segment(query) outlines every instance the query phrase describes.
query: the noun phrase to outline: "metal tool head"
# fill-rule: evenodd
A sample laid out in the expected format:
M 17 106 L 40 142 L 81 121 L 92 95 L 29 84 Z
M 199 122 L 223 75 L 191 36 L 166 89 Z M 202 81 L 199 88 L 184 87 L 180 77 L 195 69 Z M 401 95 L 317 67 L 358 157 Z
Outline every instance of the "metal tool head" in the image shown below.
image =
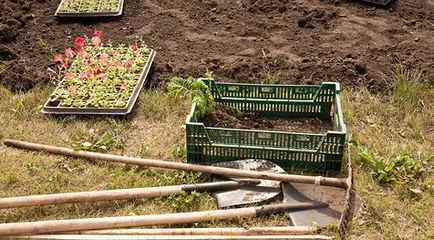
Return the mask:
M 237 189 L 231 189 L 233 190 L 215 192 L 211 195 L 216 198 L 218 207 L 220 208 L 259 202 L 265 201 L 275 197 L 280 194 L 280 182 L 271 180 L 260 180 L 260 184 L 254 185 L 254 184 L 243 186 Z M 281 167 L 269 161 L 264 160 L 249 159 L 243 160 L 215 163 L 213 166 L 223 167 L 246 170 L 259 171 L 277 173 L 286 173 Z M 213 176 L 213 181 L 220 181 L 227 180 L 229 179 L 222 176 Z M 238 178 L 229 178 L 232 180 L 242 180 Z
M 332 187 L 322 186 L 318 186 L 310 184 L 288 183 L 282 183 L 281 187 L 284 197 L 284 202 L 291 203 L 296 203 L 318 201 L 328 203 L 328 207 L 291 212 L 287 212 L 287 216 L 289 216 L 294 226 L 325 226 L 331 224 L 339 224 L 340 219 L 346 202 L 346 190 Z

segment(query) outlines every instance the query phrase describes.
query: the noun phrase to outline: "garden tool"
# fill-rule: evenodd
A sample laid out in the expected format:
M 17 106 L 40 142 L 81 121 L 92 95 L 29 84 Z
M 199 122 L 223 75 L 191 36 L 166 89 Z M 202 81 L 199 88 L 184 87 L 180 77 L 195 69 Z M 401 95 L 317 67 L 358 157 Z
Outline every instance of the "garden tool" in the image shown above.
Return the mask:
M 77 235 L 55 234 L 47 234 L 45 235 L 28 235 L 20 236 L 0 237 L 0 240 L 34 240 L 38 239 L 61 240 L 114 240 L 112 239 L 121 240 L 183 240 L 187 239 L 192 240 L 293 240 L 330 240 L 334 238 L 322 235 L 253 235 L 244 236 L 220 235 Z
M 149 159 L 114 155 L 83 151 L 76 151 L 72 149 L 34 143 L 8 139 L 4 139 L 4 144 L 8 146 L 17 147 L 31 150 L 42 151 L 76 157 L 87 158 L 97 160 L 101 160 L 152 167 L 190 171 L 202 172 L 219 175 L 234 177 L 254 178 L 259 179 L 275 180 L 285 182 L 305 183 L 312 184 L 337 187 L 340 188 L 348 189 L 348 184 L 347 179 L 341 178 L 336 178 L 317 176 L 318 177 L 310 176 L 263 172 L 247 170 L 201 165 Z
M 54 194 L 34 195 L 4 198 L 0 198 L 0 209 L 5 208 L 9 208 L 26 207 L 71 203 L 87 202 L 104 201 L 137 198 L 146 198 L 166 196 L 174 194 L 179 194 L 184 191 L 188 192 L 197 191 L 201 192 L 205 191 L 210 192 L 218 190 L 224 190 L 236 188 L 244 185 L 257 184 L 261 181 L 257 181 L 253 180 L 225 181 L 207 183 L 189 184 L 157 187 L 139 188 L 113 190 L 65 193 Z
M 143 226 L 151 226 L 166 225 L 181 224 L 228 219 L 250 217 L 256 217 L 268 214 L 289 211 L 299 211 L 314 208 L 321 208 L 329 205 L 321 202 L 310 202 L 308 203 L 285 203 L 266 205 L 255 207 L 239 208 L 194 212 L 163 214 L 135 216 L 106 217 L 100 218 L 92 218 L 42 221 L 32 222 L 10 223 L 0 224 L 0 236 L 7 236 L 62 232 L 88 230 L 108 229 L 113 228 L 123 228 Z

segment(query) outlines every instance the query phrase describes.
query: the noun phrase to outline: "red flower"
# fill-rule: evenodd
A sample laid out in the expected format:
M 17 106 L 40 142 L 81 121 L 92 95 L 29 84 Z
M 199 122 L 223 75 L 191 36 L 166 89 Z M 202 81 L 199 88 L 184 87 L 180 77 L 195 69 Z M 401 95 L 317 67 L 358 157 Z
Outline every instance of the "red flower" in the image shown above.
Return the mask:
M 100 37 L 96 36 L 95 36 L 93 37 L 92 37 L 91 42 L 94 46 L 98 46 L 101 44 L 101 40 Z
M 118 68 L 122 66 L 122 63 L 119 61 L 117 61 L 113 64 Z
M 99 67 L 95 67 L 93 71 L 95 75 L 101 74 L 101 69 Z
M 76 87 L 73 85 L 71 85 L 70 88 L 71 92 L 76 96 L 78 95 L 78 91 L 77 87 Z
M 130 61 L 126 61 L 128 62 L 126 63 L 128 67 L 131 67 L 133 63 L 133 60 L 128 60 Z
M 94 36 L 101 38 L 102 38 L 103 34 L 102 31 L 95 31 L 94 34 Z
M 57 62 L 62 62 L 63 55 L 61 54 L 56 54 L 54 57 L 54 61 Z
M 74 74 L 72 73 L 65 73 L 65 78 L 68 79 L 72 79 L 74 76 Z
M 88 71 L 86 72 L 81 73 L 79 78 L 82 79 L 89 79 L 91 77 L 91 73 Z
M 88 61 L 87 59 L 87 64 L 90 65 L 94 62 L 90 59 Z
M 103 74 L 99 77 L 103 80 L 106 80 L 110 77 L 106 74 Z
M 78 53 L 82 51 L 82 47 L 77 47 L 75 50 L 76 53 Z
M 109 57 L 107 54 L 102 54 L 99 59 L 101 62 L 107 62 Z
M 76 54 L 75 53 L 71 48 L 67 48 L 65 51 L 65 56 L 68 57 L 72 57 Z
M 137 45 L 131 45 L 132 52 L 133 51 L 137 51 L 138 47 L 137 49 Z
M 74 44 L 78 47 L 83 47 L 84 45 L 85 39 L 81 37 L 77 37 L 74 41 Z

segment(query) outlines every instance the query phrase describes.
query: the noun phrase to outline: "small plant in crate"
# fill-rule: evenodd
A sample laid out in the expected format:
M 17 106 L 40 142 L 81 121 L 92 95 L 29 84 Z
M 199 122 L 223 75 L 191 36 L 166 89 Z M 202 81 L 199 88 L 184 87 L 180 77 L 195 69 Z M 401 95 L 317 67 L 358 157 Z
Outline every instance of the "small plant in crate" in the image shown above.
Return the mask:
M 142 41 L 129 46 L 120 43 L 115 49 L 110 41 L 105 46 L 102 41 L 103 32 L 95 31 L 94 35 L 91 39 L 81 37 L 77 37 L 74 41 L 75 49 L 67 48 L 64 53 L 59 53 L 54 56 L 54 61 L 59 64 L 63 78 L 56 89 L 51 95 L 49 100 L 46 105 L 50 107 L 73 108 L 100 108 L 104 109 L 125 108 L 133 93 L 138 94 L 137 87 L 142 85 L 146 75 L 143 69 L 149 69 L 153 56 L 153 51 L 146 46 Z
M 215 101 L 207 85 L 203 81 L 196 79 L 192 77 L 185 79 L 178 77 L 173 77 L 170 81 L 167 86 L 169 96 L 177 97 L 184 96 L 188 96 L 192 103 L 196 103 L 196 117 L 200 119 L 201 118 L 211 113 L 215 105 Z

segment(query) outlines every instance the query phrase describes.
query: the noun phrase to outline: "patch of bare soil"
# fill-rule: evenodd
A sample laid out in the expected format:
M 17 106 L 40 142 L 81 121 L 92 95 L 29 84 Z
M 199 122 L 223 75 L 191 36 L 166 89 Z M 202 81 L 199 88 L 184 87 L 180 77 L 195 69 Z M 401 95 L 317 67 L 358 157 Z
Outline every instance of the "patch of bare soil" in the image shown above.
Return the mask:
M 317 118 L 277 118 L 261 116 L 253 112 L 241 112 L 226 106 L 218 105 L 214 110 L 212 114 L 205 117 L 201 120 L 206 126 L 223 128 L 246 129 L 252 129 L 276 131 L 293 132 L 323 133 L 333 129 L 333 123 L 330 121 L 322 121 Z
M 265 82 L 267 77 L 285 83 L 318 83 L 324 81 L 338 81 L 348 86 L 365 85 L 374 91 L 382 91 L 389 87 L 394 63 L 401 60 L 408 67 L 421 69 L 430 81 L 434 82 L 434 0 L 395 1 L 385 8 L 364 4 L 358 1 L 290 0 L 174 0 L 170 1 L 156 0 L 136 0 L 126 1 L 122 17 L 78 19 L 61 19 L 53 16 L 60 1 L 32 0 L 0 0 L 0 49 L 8 49 L 5 54 L 1 52 L 0 61 L 4 62 L 0 75 L 0 83 L 17 90 L 27 90 L 39 83 L 43 84 L 49 81 L 48 67 L 53 68 L 52 57 L 56 51 L 62 51 L 71 45 L 74 38 L 81 35 L 91 35 L 94 30 L 102 30 L 106 38 L 117 42 L 130 43 L 141 37 L 157 52 L 153 73 L 149 76 L 155 86 L 165 83 L 171 75 L 201 77 L 206 70 L 213 71 L 216 79 L 220 81 L 253 82 Z

